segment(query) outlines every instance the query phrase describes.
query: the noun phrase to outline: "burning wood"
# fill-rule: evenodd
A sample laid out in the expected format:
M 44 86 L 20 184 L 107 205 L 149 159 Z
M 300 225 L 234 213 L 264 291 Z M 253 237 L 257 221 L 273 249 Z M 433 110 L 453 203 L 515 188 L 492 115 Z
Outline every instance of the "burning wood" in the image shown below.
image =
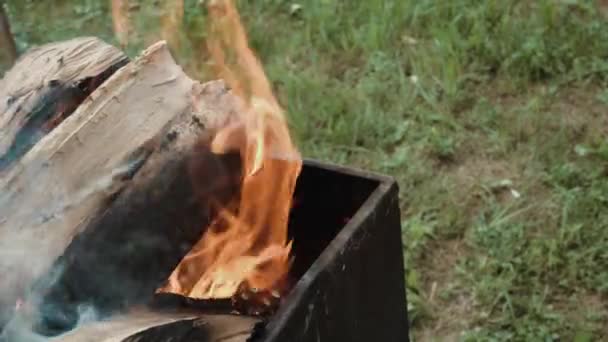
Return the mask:
M 225 79 L 231 91 L 221 81 L 202 85 L 188 78 L 173 60 L 164 43 L 155 44 L 93 91 L 74 113 L 38 141 L 0 181 L 3 196 L 0 211 L 0 253 L 8 254 L 0 260 L 0 272 L 10 275 L 0 286 L 0 295 L 6 303 L 0 306 L 0 313 L 12 312 L 16 298 L 34 301 L 43 316 L 38 318 L 62 329 L 69 328 L 77 319 L 77 307 L 84 302 L 108 312 L 146 300 L 169 277 L 168 283 L 160 290 L 197 298 L 233 298 L 236 307 L 251 302 L 249 313 L 263 313 L 275 308 L 278 299 L 268 294 L 284 292 L 289 264 L 290 244 L 287 237 L 287 222 L 296 179 L 301 169 L 300 156 L 291 141 L 285 119 L 259 62 L 249 48 L 235 8 L 230 1 L 212 1 L 210 5 L 212 38 L 208 45 L 220 78 Z M 228 54 L 237 55 L 236 61 L 223 59 Z M 34 289 L 34 297 L 20 289 Z M 290 162 L 278 161 L 276 157 L 289 158 Z M 232 155 L 240 157 L 232 162 Z
M 202 84 L 187 77 L 171 56 L 165 43 L 159 41 L 101 83 L 85 83 L 90 94 L 66 111 L 27 148 L 0 175 L 0 275 L 0 320 L 13 316 L 0 339 L 36 331 L 50 337 L 74 328 L 82 320 L 81 307 L 91 308 L 102 317 L 119 311 L 128 313 L 105 322 L 92 323 L 53 340 L 60 341 L 85 341 L 92 336 L 110 341 L 173 340 L 245 341 L 258 318 L 210 317 L 207 325 L 180 311 L 169 314 L 130 311 L 143 305 L 160 311 L 159 303 L 171 302 L 208 312 L 228 310 L 258 316 L 281 311 L 270 320 L 264 341 L 311 340 L 361 341 L 349 328 L 353 321 L 364 327 L 365 341 L 381 335 L 381 340 L 403 341 L 404 304 L 393 300 L 404 294 L 397 194 L 393 181 L 366 178 L 355 187 L 352 174 L 340 179 L 340 185 L 330 180 L 332 197 L 321 200 L 316 179 L 303 188 L 314 194 L 312 210 L 294 214 L 316 233 L 300 228 L 287 234 L 296 183 L 303 164 L 290 136 L 286 120 L 261 66 L 247 43 L 247 38 L 232 1 L 209 1 L 210 31 L 208 49 L 219 80 Z M 289 271 L 300 275 L 318 260 L 297 285 L 285 307 Z M 342 228 L 344 217 L 355 217 L 360 223 L 350 225 L 333 243 L 329 255 L 318 256 Z M 372 234 L 371 227 L 388 217 L 391 234 Z M 388 246 L 398 257 L 395 263 L 386 262 L 387 253 L 375 245 Z M 320 214 L 330 229 L 314 227 L 313 218 Z M 389 307 L 398 314 L 382 319 L 381 307 Z M 357 210 L 365 203 L 380 206 L 382 210 Z M 324 179 L 330 171 L 316 171 L 314 178 Z M 291 270 L 294 252 L 302 262 Z M 12 128 L 13 121 L 2 116 L 2 124 Z M 346 266 L 349 257 L 362 267 Z M 340 323 L 328 330 L 327 321 Z M 42 80 L 52 73 L 45 68 Z M 97 79 L 99 72 L 83 79 Z M 385 292 L 393 297 L 376 298 Z M 390 276 L 388 283 L 376 280 Z
M 241 157 L 243 178 L 239 201 L 230 208 L 223 209 L 218 218 L 173 273 L 167 285 L 160 291 L 176 293 L 195 298 L 225 298 L 235 296 L 239 288 L 245 286 L 262 290 L 271 291 L 284 281 L 289 269 L 290 244 L 287 239 L 288 217 L 296 181 L 301 167 L 301 158 L 291 139 L 283 112 L 273 94 L 260 62 L 249 48 L 246 35 L 232 1 L 211 1 L 209 5 L 210 19 L 210 32 L 208 46 L 218 76 L 226 80 L 237 96 L 245 101 L 246 107 L 238 113 L 238 117 L 232 124 L 220 129 L 210 145 L 215 153 L 238 151 Z M 286 163 L 276 158 L 287 158 L 292 162 Z M 226 56 L 234 56 L 230 61 Z
M 202 85 L 187 77 L 174 62 L 163 42 L 151 47 L 138 58 L 121 69 L 88 97 L 68 119 L 41 139 L 0 181 L 1 194 L 0 217 L 0 272 L 4 275 L 0 287 L 0 312 L 6 314 L 12 311 L 16 299 L 26 297 L 24 293 L 36 279 L 53 279 L 52 284 L 79 284 L 90 289 L 71 299 L 78 300 L 89 295 L 103 299 L 102 293 L 117 293 L 118 302 L 134 292 L 142 291 L 141 287 L 127 291 L 104 285 L 107 280 L 96 283 L 100 276 L 117 274 L 114 281 L 135 282 L 134 275 L 143 272 L 142 278 L 163 276 L 162 267 L 166 268 L 165 278 L 182 256 L 201 235 L 210 214 L 204 203 L 213 185 L 222 187 L 222 171 L 215 169 L 213 159 L 205 157 L 205 146 L 218 128 L 227 125 L 239 109 L 238 100 L 228 92 L 221 81 Z M 57 258 L 64 255 L 55 265 L 63 270 L 59 279 L 52 273 L 42 278 Z M 161 283 L 162 279 L 146 283 L 153 289 Z M 145 264 L 162 257 L 156 266 Z M 134 253 L 128 246 L 136 246 L 142 249 Z M 192 160 L 209 164 L 196 167 Z M 200 172 L 189 176 L 187 172 Z

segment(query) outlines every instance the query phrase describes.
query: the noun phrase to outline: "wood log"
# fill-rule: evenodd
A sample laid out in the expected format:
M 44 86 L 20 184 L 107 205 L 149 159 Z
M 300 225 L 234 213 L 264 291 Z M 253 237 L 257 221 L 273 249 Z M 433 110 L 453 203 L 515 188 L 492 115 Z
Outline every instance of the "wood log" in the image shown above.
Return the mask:
M 14 67 L 10 69 L 0 83 L 0 174 L 22 156 L 43 136 L 49 132 L 72 113 L 85 98 L 120 67 L 127 63 L 127 57 L 119 50 L 96 38 L 85 37 L 62 42 L 48 44 L 32 49 L 22 56 Z
M 78 320 L 78 306 L 89 303 L 103 312 L 109 312 L 146 300 L 169 275 L 178 262 L 201 236 L 212 215 L 210 203 L 216 200 L 217 187 L 223 188 L 226 199 L 234 190 L 238 179 L 220 177 L 233 174 L 224 168 L 237 169 L 238 157 L 217 158 L 205 148 L 216 130 L 228 124 L 240 109 L 240 103 L 220 81 L 201 84 L 187 77 L 175 63 L 163 41 L 150 47 L 139 57 L 119 70 L 89 96 L 69 118 L 43 138 L 0 180 L 0 274 L 7 275 L 0 284 L 0 316 L 11 317 L 16 299 L 23 298 L 33 301 L 43 321 L 61 331 L 72 327 Z
M 153 312 L 144 309 L 113 317 L 107 320 L 84 323 L 72 331 L 48 340 L 50 342 L 132 342 L 140 341 L 155 342 L 171 341 L 176 342 L 196 341 L 203 342 L 246 342 L 255 331 L 256 324 L 260 324 L 260 319 L 251 317 L 228 315 L 202 315 L 198 313 L 185 311 L 171 312 Z M 4 332 L 5 341 L 38 341 L 33 338 L 27 339 L 33 335 L 26 330 L 20 330 L 16 323 Z

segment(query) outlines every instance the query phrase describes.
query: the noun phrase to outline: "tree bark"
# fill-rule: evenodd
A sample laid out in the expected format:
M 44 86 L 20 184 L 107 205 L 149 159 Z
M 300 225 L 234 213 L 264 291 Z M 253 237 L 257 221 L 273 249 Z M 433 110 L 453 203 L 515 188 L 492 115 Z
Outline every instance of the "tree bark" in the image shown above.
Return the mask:
M 189 249 L 202 235 L 213 214 L 212 201 L 223 202 L 223 197 L 215 198 L 219 192 L 230 198 L 238 181 L 238 157 L 217 157 L 208 151 L 208 144 L 215 131 L 230 123 L 242 105 L 219 80 L 202 85 L 187 77 L 171 56 L 165 43 L 161 42 L 150 47 L 138 58 L 120 69 L 89 96 L 70 117 L 41 139 L 0 180 L 0 274 L 4 275 L 0 287 L 0 319 L 11 316 L 16 300 L 24 298 L 37 308 L 38 318 L 62 329 L 71 328 L 78 320 L 78 309 L 81 304 L 91 304 L 103 312 L 112 312 L 149 299 Z

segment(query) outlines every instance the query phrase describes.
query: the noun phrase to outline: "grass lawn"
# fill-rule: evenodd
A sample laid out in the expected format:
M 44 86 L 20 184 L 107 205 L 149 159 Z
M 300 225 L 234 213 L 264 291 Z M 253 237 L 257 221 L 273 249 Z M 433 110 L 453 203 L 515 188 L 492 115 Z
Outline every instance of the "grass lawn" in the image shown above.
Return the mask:
M 608 10 L 604 11 L 599 0 L 299 0 L 238 1 L 254 48 L 258 51 L 282 102 L 287 107 L 291 125 L 306 156 L 362 167 L 394 175 L 400 183 L 410 319 L 415 341 L 465 340 L 470 341 L 596 341 L 608 339 Z M 7 1 L 19 48 L 88 33 L 114 42 L 107 0 Z M 204 72 L 197 67 L 205 20 L 198 0 L 187 0 L 179 60 L 193 75 L 204 79 Z M 142 1 L 137 23 L 141 32 L 155 32 L 158 13 L 150 0 Z M 131 53 L 142 47 L 131 46 Z

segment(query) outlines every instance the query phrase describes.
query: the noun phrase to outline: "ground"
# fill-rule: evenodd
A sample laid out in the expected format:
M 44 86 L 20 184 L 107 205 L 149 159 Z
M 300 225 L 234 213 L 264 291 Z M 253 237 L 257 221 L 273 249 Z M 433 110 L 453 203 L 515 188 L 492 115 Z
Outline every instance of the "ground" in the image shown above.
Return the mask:
M 305 156 L 362 167 L 393 175 L 400 182 L 410 321 L 415 341 L 463 340 L 468 341 L 560 340 L 591 341 L 608 339 L 608 68 L 608 21 L 605 1 L 579 0 L 451 0 L 377 0 L 355 1 L 323 0 L 260 0 L 239 2 L 244 21 L 282 103 L 287 107 L 290 122 Z M 107 1 L 69 0 L 42 2 L 9 0 L 9 11 L 20 48 L 83 34 L 93 34 L 113 42 Z M 202 79 L 200 48 L 204 33 L 204 11 L 196 0 L 186 0 L 186 13 L 180 50 L 175 53 L 190 73 Z M 159 15 L 151 1 L 143 1 L 138 30 L 153 35 Z M 132 45 L 128 51 L 135 53 L 142 46 Z

